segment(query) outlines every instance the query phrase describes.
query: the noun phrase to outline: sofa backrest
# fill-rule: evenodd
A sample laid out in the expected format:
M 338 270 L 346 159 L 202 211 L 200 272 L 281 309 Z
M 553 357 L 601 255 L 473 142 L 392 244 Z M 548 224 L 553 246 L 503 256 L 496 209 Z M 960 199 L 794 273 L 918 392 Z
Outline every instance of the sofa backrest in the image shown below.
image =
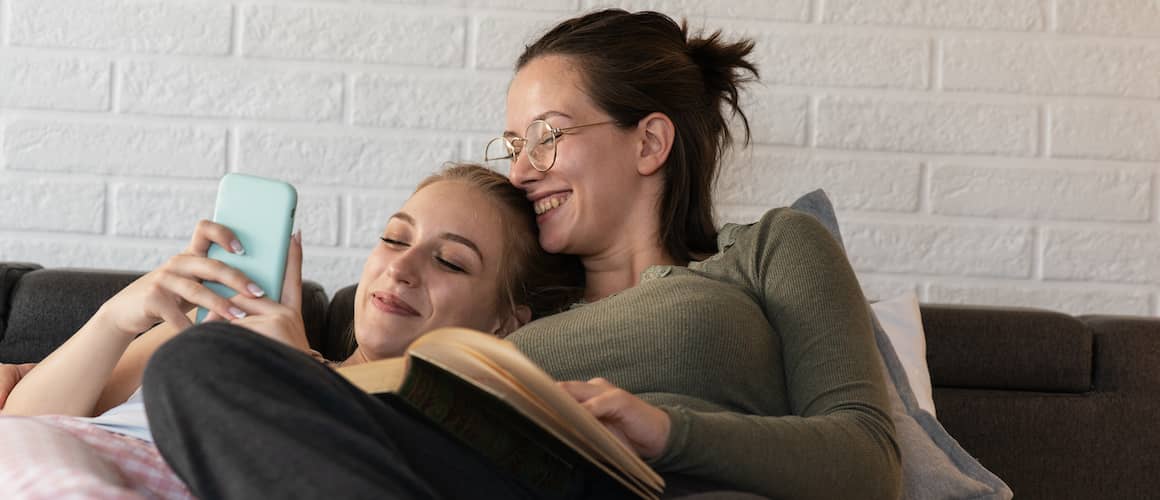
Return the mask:
M 143 274 L 139 272 L 111 271 L 84 269 L 43 269 L 34 264 L 12 263 L 0 263 L 0 363 L 32 362 L 40 360 L 77 331 L 97 310 L 106 300 Z M 328 304 L 326 294 L 318 284 L 309 281 L 303 283 L 303 314 L 306 328 L 312 347 L 327 344 L 325 324 Z

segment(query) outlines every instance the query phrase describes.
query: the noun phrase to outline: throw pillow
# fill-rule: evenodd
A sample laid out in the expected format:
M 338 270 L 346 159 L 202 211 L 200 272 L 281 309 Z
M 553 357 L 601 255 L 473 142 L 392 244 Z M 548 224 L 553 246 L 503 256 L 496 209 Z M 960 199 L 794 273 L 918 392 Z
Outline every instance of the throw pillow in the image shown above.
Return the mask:
M 871 310 L 875 339 L 888 375 L 889 408 L 895 428 L 902 464 L 903 499 L 956 499 L 965 498 L 995 500 L 1006 500 L 1012 498 L 1012 491 L 1002 480 L 986 469 L 951 437 L 932 415 L 919 407 L 903 367 L 889 338 Z M 831 204 L 822 189 L 804 195 L 790 207 L 812 215 L 831 231 L 837 240 L 841 242 L 839 227 Z
M 926 345 L 918 299 L 914 292 L 907 292 L 897 297 L 872 303 L 871 308 L 895 350 L 917 402 L 918 407 L 936 417 L 929 371 L 926 359 Z

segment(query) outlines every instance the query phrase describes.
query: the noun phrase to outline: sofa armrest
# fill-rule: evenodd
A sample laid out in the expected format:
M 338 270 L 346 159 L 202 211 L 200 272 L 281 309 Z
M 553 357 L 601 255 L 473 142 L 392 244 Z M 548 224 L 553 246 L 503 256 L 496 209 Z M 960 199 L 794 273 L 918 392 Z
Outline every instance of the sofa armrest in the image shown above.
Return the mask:
M 923 304 L 921 312 L 927 344 L 927 358 L 934 386 L 946 387 L 1081 393 L 1091 390 L 1092 382 L 1094 340 L 1091 329 L 1080 319 L 1062 313 L 1035 309 Z
M 4 340 L 3 339 L 11 309 L 11 296 L 16 284 L 24 274 L 34 270 L 41 269 L 40 265 L 32 263 L 4 262 L 0 262 L 0 341 Z

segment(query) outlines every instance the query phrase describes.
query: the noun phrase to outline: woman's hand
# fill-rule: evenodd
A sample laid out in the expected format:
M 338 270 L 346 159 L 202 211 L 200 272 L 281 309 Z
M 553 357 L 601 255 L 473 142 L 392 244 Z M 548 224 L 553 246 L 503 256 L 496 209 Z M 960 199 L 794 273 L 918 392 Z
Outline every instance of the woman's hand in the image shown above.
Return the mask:
M 237 291 L 240 296 L 251 298 L 261 297 L 265 293 L 241 272 L 221 262 L 207 257 L 208 248 L 214 243 L 236 254 L 244 251 L 233 232 L 224 226 L 203 219 L 198 223 L 189 245 L 183 252 L 172 257 L 159 267 L 136 280 L 105 303 L 95 316 L 125 335 L 135 336 L 163 320 L 175 326 L 179 331 L 192 325 L 186 313 L 195 306 L 202 306 L 222 317 L 236 318 L 239 312 L 231 302 L 202 285 L 202 280 L 221 283 Z
M 0 364 L 0 408 L 3 408 L 8 397 L 12 390 L 19 382 L 36 364 L 34 363 L 27 363 L 25 364 Z
M 301 276 L 302 258 L 301 233 L 295 233 L 289 247 L 280 304 L 267 298 L 250 298 L 239 294 L 230 299 L 234 306 L 246 313 L 244 317 L 230 320 L 232 323 L 249 329 L 307 353 L 311 353 L 302 315 L 302 281 Z M 208 319 L 221 319 L 220 315 L 213 315 L 217 318 L 206 317 Z
M 643 458 L 655 458 L 664 451 L 669 436 L 671 424 L 668 414 L 602 378 L 595 378 L 586 382 L 572 381 L 557 383 L 571 395 L 620 439 Z

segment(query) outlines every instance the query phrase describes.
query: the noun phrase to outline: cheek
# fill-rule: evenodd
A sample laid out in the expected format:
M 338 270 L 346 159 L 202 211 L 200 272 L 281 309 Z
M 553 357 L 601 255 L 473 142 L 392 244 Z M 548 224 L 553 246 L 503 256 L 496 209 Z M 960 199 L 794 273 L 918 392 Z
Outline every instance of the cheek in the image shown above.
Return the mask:
M 458 283 L 448 283 L 437 290 L 431 290 L 431 300 L 435 306 L 436 314 L 430 327 L 457 326 L 483 330 L 490 329 L 496 317 L 498 294 L 494 285 L 483 284 L 478 280 L 464 280 Z

